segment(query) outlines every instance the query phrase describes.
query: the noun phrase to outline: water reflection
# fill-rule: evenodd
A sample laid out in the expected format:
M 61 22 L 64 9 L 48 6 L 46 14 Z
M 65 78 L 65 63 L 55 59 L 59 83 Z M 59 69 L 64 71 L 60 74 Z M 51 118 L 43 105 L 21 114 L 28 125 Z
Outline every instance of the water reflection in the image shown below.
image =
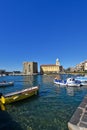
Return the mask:
M 0 102 L 0 110 L 5 111 L 6 110 L 5 105 Z
M 24 87 L 25 87 L 38 86 L 39 84 L 38 80 L 38 76 L 36 75 L 32 76 L 32 75 L 29 76 L 23 76 L 23 83 Z
M 47 84 L 48 82 L 52 82 L 52 77 L 48 75 L 42 75 L 41 78 L 42 76 L 41 83 L 43 83 Z
M 15 121 L 14 121 L 10 115 L 6 110 L 5 112 L 6 109 L 4 105 L 0 103 L 0 130 L 22 130 L 21 126 Z
M 74 89 L 76 88 L 72 87 L 66 87 L 67 94 L 70 96 L 74 96 Z
M 66 90 L 66 94 L 70 96 L 74 96 L 76 92 L 83 91 L 84 88 L 82 87 L 71 87 L 63 86 L 55 85 L 56 89 L 55 88 L 56 92 L 56 93 L 60 93 L 63 94 L 63 92 L 61 92 Z

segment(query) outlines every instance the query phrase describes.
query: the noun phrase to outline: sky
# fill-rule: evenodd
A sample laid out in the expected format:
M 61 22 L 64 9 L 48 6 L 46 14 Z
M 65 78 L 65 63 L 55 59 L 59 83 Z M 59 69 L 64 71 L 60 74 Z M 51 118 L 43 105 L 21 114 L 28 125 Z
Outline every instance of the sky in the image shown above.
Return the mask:
M 0 69 L 4 69 L 7 71 L 12 71 L 16 70 L 21 71 L 23 70 L 23 62 L 38 62 L 38 70 L 40 67 L 40 65 L 45 64 L 55 64 L 57 58 L 59 59 L 60 63 L 64 68 L 73 67 L 83 61 L 87 60 L 87 1 L 85 0 L 1 0 L 0 3 Z

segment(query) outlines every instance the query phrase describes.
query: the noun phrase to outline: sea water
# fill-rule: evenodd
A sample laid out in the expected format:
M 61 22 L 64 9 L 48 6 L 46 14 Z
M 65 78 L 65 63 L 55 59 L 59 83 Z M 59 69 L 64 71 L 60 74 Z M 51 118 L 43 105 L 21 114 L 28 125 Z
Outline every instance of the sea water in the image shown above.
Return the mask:
M 53 83 L 53 79 L 55 78 L 55 75 L 36 75 L 34 76 L 8 76 L 0 77 L 0 81 L 4 80 L 9 81 L 14 81 L 14 86 L 5 87 L 1 87 L 0 90 L 1 93 L 5 94 L 9 92 L 12 92 L 27 88 L 39 85 L 39 94 L 38 96 L 27 99 L 21 101 L 6 105 L 5 107 L 5 111 L 0 111 L 0 130 L 68 130 L 68 125 L 67 127 L 68 122 L 72 116 L 76 109 L 79 105 L 87 93 L 87 86 L 81 87 L 61 87 Z M 60 75 L 59 74 L 60 78 L 65 79 L 71 75 Z

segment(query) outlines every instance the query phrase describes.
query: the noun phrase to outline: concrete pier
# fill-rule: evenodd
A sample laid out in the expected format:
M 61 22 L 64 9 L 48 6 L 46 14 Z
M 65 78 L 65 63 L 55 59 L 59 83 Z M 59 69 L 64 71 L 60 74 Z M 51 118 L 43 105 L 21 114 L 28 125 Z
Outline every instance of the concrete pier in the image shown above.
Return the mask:
M 68 121 L 68 126 L 69 130 L 87 130 L 87 94 L 79 106 L 76 110 L 69 122 Z

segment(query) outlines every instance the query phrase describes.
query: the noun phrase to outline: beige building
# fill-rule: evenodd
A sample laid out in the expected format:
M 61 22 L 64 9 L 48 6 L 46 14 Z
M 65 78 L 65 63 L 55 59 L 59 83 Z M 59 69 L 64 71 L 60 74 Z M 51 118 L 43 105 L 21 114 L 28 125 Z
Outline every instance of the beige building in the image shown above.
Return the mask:
M 40 68 L 40 72 L 41 74 L 48 73 L 58 73 L 60 70 L 60 63 L 58 59 L 56 59 L 56 64 L 51 64 L 41 65 Z
M 84 64 L 84 70 L 87 71 L 87 60 Z
M 38 73 L 38 66 L 37 62 L 24 62 L 23 65 L 23 74 L 28 75 L 30 75 Z

